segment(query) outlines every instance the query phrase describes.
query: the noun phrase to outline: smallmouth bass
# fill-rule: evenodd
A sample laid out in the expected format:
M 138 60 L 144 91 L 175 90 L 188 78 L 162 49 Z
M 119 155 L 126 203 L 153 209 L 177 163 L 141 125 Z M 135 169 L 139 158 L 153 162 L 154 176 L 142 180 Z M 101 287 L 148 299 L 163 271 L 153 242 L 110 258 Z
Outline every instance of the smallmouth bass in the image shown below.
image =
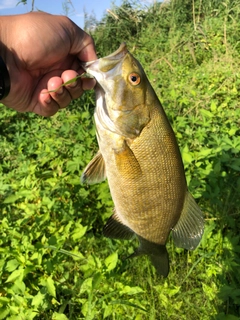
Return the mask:
M 131 239 L 135 234 L 139 240 L 139 247 L 132 256 L 147 254 L 159 274 L 165 277 L 169 274 L 169 261 L 166 244 L 170 231 L 176 246 L 192 250 L 196 248 L 200 241 L 204 230 L 204 223 L 203 214 L 188 190 L 181 156 L 174 133 L 160 102 L 147 78 L 141 65 L 128 51 L 124 42 L 118 50 L 106 57 L 82 64 L 86 72 L 95 77 L 97 84 L 95 88 L 96 96 L 96 106 L 94 116 L 96 126 L 99 151 L 83 171 L 82 182 L 93 183 L 100 182 L 107 178 L 112 198 L 115 206 L 113 215 L 109 219 L 103 231 L 106 237 L 121 239 Z

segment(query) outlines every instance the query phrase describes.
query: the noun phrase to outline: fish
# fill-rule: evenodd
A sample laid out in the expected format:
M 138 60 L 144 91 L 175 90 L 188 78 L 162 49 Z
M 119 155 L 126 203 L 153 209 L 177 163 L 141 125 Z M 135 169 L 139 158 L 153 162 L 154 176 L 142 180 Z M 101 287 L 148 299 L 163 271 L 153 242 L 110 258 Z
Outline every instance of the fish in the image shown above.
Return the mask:
M 139 241 L 139 246 L 131 256 L 147 255 L 150 259 L 158 274 L 167 277 L 169 273 L 169 258 L 166 245 L 170 232 L 176 246 L 191 250 L 195 249 L 199 245 L 204 229 L 204 218 L 201 210 L 188 190 L 182 158 L 174 132 L 163 108 L 140 63 L 128 50 L 126 44 L 122 43 L 114 53 L 102 58 L 82 64 L 83 69 L 89 74 L 95 78 L 97 83 L 95 87 L 96 101 L 94 116 L 99 151 L 86 167 L 81 177 L 81 182 L 90 184 L 97 183 L 107 179 L 114 206 L 113 212 L 103 229 L 104 236 L 115 239 L 131 240 L 135 235 Z

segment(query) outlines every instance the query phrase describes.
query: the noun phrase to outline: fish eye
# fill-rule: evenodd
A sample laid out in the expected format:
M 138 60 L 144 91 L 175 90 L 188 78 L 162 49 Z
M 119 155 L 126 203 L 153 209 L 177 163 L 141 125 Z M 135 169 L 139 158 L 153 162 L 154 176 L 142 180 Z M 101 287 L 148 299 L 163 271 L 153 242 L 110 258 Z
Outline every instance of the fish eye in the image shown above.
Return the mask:
M 141 80 L 140 75 L 134 72 L 130 74 L 129 73 L 128 79 L 131 84 L 135 86 L 139 84 Z

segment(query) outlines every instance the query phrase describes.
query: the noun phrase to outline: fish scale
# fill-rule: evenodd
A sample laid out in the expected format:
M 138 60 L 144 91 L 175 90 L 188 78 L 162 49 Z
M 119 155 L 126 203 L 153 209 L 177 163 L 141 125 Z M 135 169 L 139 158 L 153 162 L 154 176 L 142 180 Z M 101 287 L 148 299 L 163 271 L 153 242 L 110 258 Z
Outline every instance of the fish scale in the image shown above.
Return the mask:
M 171 231 L 175 245 L 188 249 L 195 249 L 201 240 L 204 228 L 203 214 L 188 190 L 182 160 L 176 138 L 165 113 L 139 62 L 128 52 L 126 45 L 122 44 L 118 50 L 110 55 L 91 62 L 83 63 L 83 68 L 97 79 L 96 94 L 96 106 L 94 115 L 99 147 L 99 151 L 83 172 L 82 181 L 89 183 L 99 182 L 107 178 L 114 205 L 114 213 L 109 219 L 104 229 L 104 235 L 111 238 L 122 239 L 130 239 L 135 235 L 139 240 L 139 247 L 132 256 L 147 254 L 155 267 L 158 273 L 166 277 L 169 271 L 169 259 L 165 244 Z
M 151 143 L 148 136 L 149 134 L 153 135 L 156 134 L 147 128 L 141 133 L 141 139 L 137 139 L 132 143 L 131 148 L 140 166 L 143 173 L 137 180 L 129 180 L 127 176 L 123 176 L 114 165 L 114 158 L 106 159 L 106 167 L 109 167 L 108 180 L 116 211 L 123 221 L 129 220 L 124 223 L 136 233 L 149 240 L 161 244 L 165 244 L 167 238 L 170 230 L 176 223 L 179 218 L 183 204 L 183 197 L 186 191 L 186 183 L 181 174 L 178 166 L 178 160 L 174 153 L 173 158 L 169 161 L 169 154 L 161 151 L 167 148 L 162 142 L 156 139 Z M 126 188 L 131 191 L 131 203 L 128 196 L 127 201 L 122 201 L 121 196 Z M 156 226 L 156 231 L 144 221 L 150 217 Z M 154 157 L 153 149 L 158 151 L 162 156 Z M 174 181 L 170 184 L 170 177 L 174 176 Z M 111 188 L 111 185 L 117 185 L 119 188 Z M 162 169 L 160 173 L 158 169 L 160 165 Z M 168 157 L 168 161 L 164 160 L 165 156 Z M 170 215 L 166 214 L 169 212 L 174 213 Z M 101 147 L 101 149 L 106 149 L 106 147 Z M 174 161 L 176 164 L 174 167 Z

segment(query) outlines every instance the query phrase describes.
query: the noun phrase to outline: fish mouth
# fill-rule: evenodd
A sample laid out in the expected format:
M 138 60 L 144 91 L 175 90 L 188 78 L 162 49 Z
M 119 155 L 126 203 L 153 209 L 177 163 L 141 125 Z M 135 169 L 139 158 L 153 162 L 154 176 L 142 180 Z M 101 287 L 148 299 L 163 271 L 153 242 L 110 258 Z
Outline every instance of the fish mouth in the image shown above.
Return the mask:
M 88 73 L 94 75 L 91 71 L 95 72 L 93 71 L 107 72 L 113 69 L 125 56 L 128 52 L 127 48 L 126 43 L 122 43 L 118 49 L 116 51 L 109 55 L 105 57 L 95 60 L 83 63 L 81 63 L 82 68 Z

